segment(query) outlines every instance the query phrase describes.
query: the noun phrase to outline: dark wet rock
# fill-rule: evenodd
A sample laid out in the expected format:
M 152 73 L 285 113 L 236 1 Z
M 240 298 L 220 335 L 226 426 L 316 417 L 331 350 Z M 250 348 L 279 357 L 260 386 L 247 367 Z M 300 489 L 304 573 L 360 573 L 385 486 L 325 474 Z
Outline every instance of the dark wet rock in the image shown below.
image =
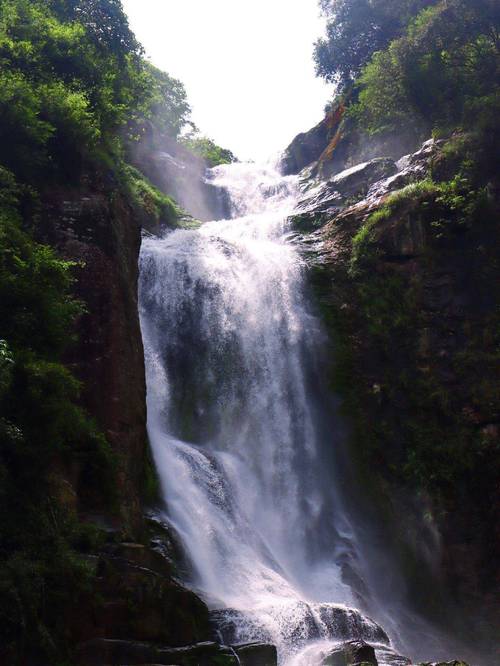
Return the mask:
M 194 593 L 173 580 L 170 574 L 171 564 L 160 552 L 142 544 L 126 542 L 107 546 L 99 555 L 91 556 L 89 563 L 96 573 L 92 588 L 82 601 L 72 609 L 65 619 L 74 644 L 82 643 L 97 639 L 110 639 L 135 642 L 154 642 L 176 647 L 213 639 L 207 607 Z
M 314 176 L 324 180 L 341 171 L 360 163 L 365 162 L 382 155 L 395 160 L 417 148 L 419 144 L 426 135 L 412 132 L 411 135 L 398 134 L 398 136 L 367 136 L 353 126 L 350 118 L 344 118 L 342 122 L 337 126 L 337 130 L 322 154 L 312 168 L 312 172 Z
M 394 554 L 404 569 L 411 599 L 424 615 L 431 606 L 435 614 L 450 591 L 464 602 L 464 610 L 447 614 L 447 621 L 459 631 L 472 616 L 481 618 L 474 626 L 488 644 L 498 624 L 498 596 L 490 581 L 498 578 L 495 538 L 485 526 L 496 522 L 493 508 L 499 505 L 494 458 L 499 431 L 498 388 L 494 367 L 498 326 L 494 288 L 499 279 L 497 251 L 499 198 L 492 200 L 495 207 L 468 225 L 457 225 L 453 211 L 442 205 L 432 183 L 409 189 L 387 207 L 387 196 L 411 183 L 429 179 L 443 151 L 443 142 L 427 141 L 420 150 L 397 161 L 398 172 L 371 185 L 365 199 L 344 205 L 326 184 L 304 189 L 303 208 L 298 210 L 297 240 L 311 268 L 311 282 L 337 350 L 332 381 L 339 386 L 339 370 L 351 379 L 340 387 L 353 433 L 350 438 L 349 453 L 363 471 L 363 478 L 381 505 L 372 513 L 374 522 L 382 511 L 390 519 L 378 528 L 395 545 Z M 436 474 L 444 475 L 451 459 L 462 465 L 469 455 L 477 455 L 475 473 L 464 473 L 464 479 L 481 478 L 481 485 L 433 481 L 417 499 L 408 497 L 409 475 L 416 475 L 411 456 L 422 456 L 422 442 L 431 451 L 448 451 L 440 463 L 436 457 Z M 366 224 L 372 214 L 383 209 L 383 214 Z M 475 502 L 464 501 L 473 492 Z M 405 464 L 409 472 L 398 474 Z
M 226 644 L 236 644 L 244 642 L 259 641 L 269 644 L 273 641 L 270 634 L 264 630 L 257 620 L 252 620 L 252 618 L 238 610 L 232 609 L 218 609 L 210 611 L 210 618 L 215 634 L 220 641 Z
M 407 137 L 401 132 L 397 137 L 391 136 L 368 137 L 352 125 L 352 120 L 345 116 L 346 106 L 345 100 L 340 99 L 327 111 L 324 119 L 309 131 L 298 135 L 287 148 L 283 155 L 282 166 L 284 173 L 293 174 L 307 171 L 310 176 L 324 180 L 339 172 L 382 155 L 395 159 L 415 148 L 419 144 L 414 132 L 410 132 Z
M 375 653 L 380 666 L 411 666 L 412 662 L 409 658 L 401 655 L 394 651 L 391 647 L 383 645 L 374 644 Z
M 382 627 L 368 618 L 362 615 L 356 610 L 330 604 L 321 604 L 318 609 L 319 615 L 321 620 L 328 629 L 328 636 L 333 639 L 361 639 L 385 644 L 389 644 L 389 639 Z
M 188 580 L 192 569 L 192 565 L 186 552 L 179 535 L 175 529 L 161 512 L 149 511 L 146 515 L 146 524 L 148 531 L 149 547 L 157 553 L 168 562 L 171 571 L 175 572 L 175 576 L 184 580 Z
M 346 210 L 351 211 L 360 219 L 377 208 L 387 195 L 424 178 L 429 172 L 431 162 L 437 155 L 442 142 L 431 139 L 425 142 L 419 150 L 402 158 L 396 162 L 387 158 L 377 158 L 342 171 L 328 181 L 319 181 L 306 174 L 300 183 L 303 194 L 292 217 L 292 226 L 295 231 L 305 233 L 317 230 Z M 394 245 L 408 245 L 405 232 L 405 239 L 394 239 Z M 419 235 L 419 230 L 412 231 L 412 241 L 415 245 L 415 236 Z M 416 251 L 411 248 L 402 252 L 411 254 Z M 421 232 L 417 244 L 421 244 Z M 397 248 L 392 252 L 397 255 Z
M 443 141 L 439 141 L 434 139 L 428 139 L 416 152 L 403 156 L 395 163 L 397 168 L 396 172 L 388 177 L 374 183 L 369 190 L 367 196 L 369 198 L 380 198 L 387 194 L 398 190 L 410 184 L 426 178 L 429 174 L 431 165 L 433 161 L 439 153 L 439 149 L 443 145 Z
M 467 666 L 469 665 L 465 662 L 460 660 L 451 660 L 453 661 L 441 662 L 423 662 L 418 666 Z
M 335 647 L 325 656 L 321 662 L 322 666 L 366 666 L 378 666 L 378 662 L 375 655 L 375 651 L 373 647 L 363 641 L 351 641 Z
M 120 508 L 120 516 L 109 512 L 98 520 L 113 530 L 125 532 L 134 537 L 142 530 L 142 505 L 141 490 L 147 456 L 144 356 L 139 322 L 137 297 L 138 259 L 141 241 L 141 230 L 126 195 L 121 192 L 112 175 L 96 172 L 83 175 L 80 183 L 57 188 L 53 187 L 42 195 L 40 218 L 37 230 L 41 241 L 53 245 L 63 257 L 75 262 L 74 295 L 85 304 L 85 313 L 79 318 L 76 325 L 78 338 L 65 359 L 73 372 L 82 383 L 81 402 L 105 436 L 116 458 L 116 503 Z M 107 507 L 90 493 L 88 480 L 76 462 L 69 470 L 57 470 L 76 494 L 74 500 L 82 517 L 105 514 Z
M 149 548 L 133 544 L 119 544 L 108 554 L 102 554 L 98 564 L 98 592 L 103 600 L 102 606 L 94 609 L 95 636 L 119 639 L 133 638 L 140 641 L 155 641 L 177 646 L 205 640 L 211 637 L 208 610 L 203 602 L 192 592 L 171 579 L 168 574 L 170 566 L 161 554 Z
M 318 159 L 328 144 L 328 123 L 326 118 L 313 128 L 307 132 L 297 135 L 284 152 L 281 163 L 281 170 L 284 175 L 298 174 L 305 167 Z
M 118 559 L 125 560 L 129 563 L 138 567 L 150 570 L 162 576 L 171 576 L 172 572 L 172 564 L 164 557 L 162 553 L 141 543 L 127 542 L 109 545 L 106 552 Z
M 237 655 L 240 662 L 240 666 L 277 666 L 277 651 L 275 646 L 271 644 L 259 643 L 251 643 L 232 646 Z
M 289 635 L 284 637 L 292 643 L 319 640 L 326 638 L 333 640 L 362 640 L 389 645 L 389 639 L 386 633 L 379 625 L 356 610 L 332 604 L 311 604 L 299 603 L 292 610 L 293 616 L 288 624 L 289 628 Z M 209 612 L 216 635 L 221 642 L 232 645 L 244 641 L 258 641 L 266 643 L 272 643 L 272 637 L 259 623 L 258 618 L 253 618 L 250 614 L 232 609 L 222 609 Z M 297 625 L 296 617 L 300 614 L 301 622 Z
M 238 660 L 233 649 L 213 642 L 207 642 L 176 648 L 164 647 L 150 643 L 124 640 L 96 639 L 79 645 L 77 651 L 77 666 L 143 666 L 147 664 L 186 666 L 238 666 Z

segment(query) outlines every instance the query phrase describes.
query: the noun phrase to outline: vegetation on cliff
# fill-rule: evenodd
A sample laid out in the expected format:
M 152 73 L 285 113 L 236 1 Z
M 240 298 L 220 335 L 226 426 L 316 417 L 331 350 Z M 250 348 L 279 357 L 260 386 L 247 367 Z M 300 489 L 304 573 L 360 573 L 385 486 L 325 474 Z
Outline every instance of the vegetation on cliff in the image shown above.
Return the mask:
M 398 271 L 376 271 L 380 250 L 377 241 L 382 227 L 404 215 L 416 215 L 429 224 L 428 232 L 435 245 L 450 243 L 460 234 L 474 233 L 494 227 L 498 170 L 498 149 L 500 141 L 500 6 L 491 0 L 459 0 L 427 2 L 384 3 L 383 9 L 377 2 L 331 0 L 320 3 L 328 18 L 327 38 L 317 42 L 315 54 L 318 74 L 337 83 L 347 102 L 345 134 L 362 133 L 368 143 L 375 136 L 397 137 L 410 133 L 416 142 L 433 131 L 436 137 L 455 135 L 442 148 L 430 174 L 390 196 L 380 208 L 369 217 L 353 236 L 349 275 L 362 289 L 359 296 L 370 311 L 383 306 L 387 290 L 398 276 Z M 430 468 L 419 469 L 419 445 L 408 446 L 408 469 L 415 471 L 424 485 L 440 474 L 453 478 L 451 460 Z M 397 337 L 394 327 L 400 319 L 387 311 L 388 320 L 370 315 L 372 333 L 384 337 L 388 343 Z M 456 454 L 454 464 L 470 464 Z M 417 315 L 405 315 L 404 321 L 411 322 Z M 427 451 L 438 451 L 428 440 Z M 441 432 L 441 443 L 450 440 Z M 400 288 L 408 297 L 408 290 L 401 284 Z M 360 37 L 352 39 L 354 31 Z
M 389 42 L 403 32 L 410 18 L 426 7 L 433 4 L 433 0 L 320 0 L 319 5 L 327 20 L 326 37 L 321 38 L 316 42 L 314 54 L 317 74 L 338 85 L 342 91 L 351 85 L 374 53 L 386 47 Z
M 0 408 L 0 467 L 1 489 L 0 533 L 2 648 L 8 655 L 11 647 L 16 655 L 29 645 L 38 645 L 50 654 L 62 636 L 58 616 L 86 591 L 90 572 L 84 562 L 76 556 L 75 550 L 86 541 L 88 529 L 77 524 L 74 516 L 60 505 L 56 496 L 63 490 L 54 486 L 51 477 L 56 461 L 78 460 L 88 480 L 87 497 L 100 497 L 113 490 L 106 485 L 112 477 L 112 456 L 106 441 L 77 403 L 80 385 L 60 360 L 71 338 L 72 320 L 83 310 L 83 305 L 71 297 L 72 264 L 59 258 L 52 249 L 35 241 L 28 230 L 23 229 L 23 219 L 19 212 L 20 201 L 32 200 L 33 193 L 17 184 L 12 174 L 2 167 L 0 198 Z
M 369 137 L 410 136 L 415 145 L 433 131 L 443 136 L 458 128 L 477 131 L 488 136 L 488 145 L 498 142 L 498 116 L 500 105 L 500 8 L 494 0 L 413 1 L 402 3 L 374 3 L 358 0 L 351 2 L 330 0 L 320 3 L 328 16 L 327 37 L 316 44 L 315 56 L 318 74 L 337 84 L 337 91 L 347 103 L 348 133 L 361 132 Z
M 210 139 L 195 133 L 187 136 L 182 139 L 182 143 L 195 154 L 203 158 L 211 168 L 212 167 L 224 164 L 229 164 L 238 161 L 236 157 L 230 150 L 222 148 L 216 144 Z
M 432 577 L 421 557 L 426 525 L 442 538 L 439 569 L 457 603 L 480 609 L 482 639 L 492 636 L 498 611 L 490 585 L 497 575 L 500 545 L 490 526 L 498 523 L 499 434 L 498 351 L 498 249 L 500 110 L 500 5 L 491 0 L 453 0 L 417 3 L 384 3 L 384 9 L 376 12 L 377 2 L 321 2 L 329 18 L 327 37 L 318 42 L 315 53 L 318 73 L 336 84 L 339 95 L 330 112 L 342 111 L 329 134 L 319 164 L 330 161 L 329 175 L 368 157 L 388 154 L 397 159 L 432 134 L 442 140 L 428 165 L 408 184 L 382 199 L 377 205 L 352 206 L 326 223 L 324 234 L 334 246 L 344 248 L 330 268 L 316 267 L 313 278 L 325 318 L 335 339 L 333 386 L 344 397 L 344 411 L 352 427 L 351 445 L 364 473 L 365 488 L 375 490 L 371 500 L 385 496 L 391 506 L 389 524 L 398 524 L 392 536 L 401 544 L 414 598 L 439 621 L 442 607 L 425 583 Z M 422 514 L 424 521 L 411 523 L 414 512 Z M 407 524 L 403 525 L 396 515 L 402 510 Z M 333 278 L 336 294 L 328 286 Z
M 119 0 L 2 0 L 0 7 L 0 309 L 0 597 L 0 660 L 18 664 L 31 655 L 53 664 L 64 663 L 75 644 L 68 618 L 71 610 L 91 595 L 96 572 L 84 557 L 103 538 L 97 529 L 80 521 L 78 512 L 107 511 L 116 514 L 117 454 L 81 405 L 81 386 L 69 364 L 76 340 L 75 324 L 87 315 L 87 304 L 74 296 L 76 276 L 86 274 L 86 263 L 70 261 L 57 254 L 58 234 L 53 202 L 57 192 L 84 191 L 98 197 L 104 192 L 110 205 L 128 206 L 136 219 L 154 226 L 160 222 L 173 225 L 179 216 L 178 206 L 126 162 L 127 149 L 141 139 L 149 122 L 175 140 L 190 123 L 190 110 L 183 84 L 145 61 L 142 49 L 129 28 Z M 78 470 L 79 486 L 74 488 L 65 478 L 67 470 Z M 98 234 L 99 217 L 94 213 L 92 233 Z M 94 195 L 92 188 L 99 181 L 99 193 Z

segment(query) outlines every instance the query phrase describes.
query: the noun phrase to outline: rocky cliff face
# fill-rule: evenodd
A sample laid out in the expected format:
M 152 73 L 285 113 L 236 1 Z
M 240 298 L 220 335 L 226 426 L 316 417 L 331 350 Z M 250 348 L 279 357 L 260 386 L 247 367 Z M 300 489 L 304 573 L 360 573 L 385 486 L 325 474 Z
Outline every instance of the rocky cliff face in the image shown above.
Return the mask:
M 499 581 L 498 496 L 498 449 L 500 442 L 498 381 L 495 368 L 498 360 L 498 291 L 492 287 L 500 278 L 497 250 L 499 243 L 497 223 L 500 202 L 494 183 L 483 182 L 477 210 L 471 203 L 464 213 L 463 200 L 449 199 L 449 179 L 456 166 L 450 158 L 452 142 L 429 142 L 421 150 L 398 161 L 377 158 L 322 181 L 311 179 L 311 169 L 305 171 L 302 183 L 304 194 L 293 223 L 311 268 L 312 286 L 332 338 L 331 386 L 343 399 L 343 415 L 350 428 L 349 455 L 356 463 L 355 487 L 362 488 L 361 510 L 379 525 L 406 573 L 414 606 L 448 628 L 466 626 L 473 615 L 479 642 L 492 644 L 499 611 L 496 595 Z M 472 197 L 465 187 L 460 196 Z
M 144 358 L 137 303 L 138 260 L 141 241 L 139 218 L 130 194 L 117 173 L 93 171 L 72 186 L 53 188 L 41 198 L 39 237 L 58 249 L 61 255 L 75 263 L 74 293 L 86 306 L 76 325 L 77 340 L 66 359 L 67 364 L 82 383 L 81 402 L 104 434 L 112 452 L 115 465 L 113 477 L 108 479 L 109 491 L 98 498 L 90 496 L 88 480 L 77 462 L 66 465 L 63 460 L 55 461 L 52 477 L 55 495 L 67 512 L 88 527 L 91 542 L 83 548 L 92 573 L 90 586 L 65 621 L 68 643 L 76 649 L 78 664 L 115 663 L 119 652 L 119 663 L 133 663 L 136 640 L 171 647 L 183 646 L 214 639 L 206 606 L 196 595 L 175 582 L 175 567 L 168 532 L 160 525 L 145 518 L 148 484 L 154 484 L 154 472 L 149 458 L 146 419 Z M 110 644 L 122 641 L 112 654 Z
M 312 286 L 332 338 L 332 386 L 343 399 L 343 414 L 351 429 L 349 454 L 357 463 L 353 487 L 363 488 L 362 509 L 375 521 L 391 543 L 410 581 L 415 605 L 437 619 L 446 607 L 448 625 L 459 625 L 465 608 L 474 609 L 481 638 L 488 636 L 495 621 L 498 541 L 493 526 L 498 523 L 495 457 L 500 431 L 494 368 L 497 351 L 494 284 L 500 272 L 494 251 L 499 235 L 493 223 L 499 207 L 498 190 L 489 183 L 485 210 L 471 225 L 439 201 L 444 195 L 427 181 L 450 176 L 445 144 L 429 142 L 417 153 L 397 162 L 381 157 L 320 180 L 309 167 L 303 174 L 303 197 L 293 223 L 310 265 Z M 101 427 L 117 459 L 116 501 L 103 507 L 86 494 L 86 481 L 77 464 L 57 469 L 62 502 L 99 533 L 87 559 L 95 575 L 93 587 L 66 621 L 81 664 L 165 662 L 235 663 L 234 651 L 216 644 L 206 605 L 175 581 L 175 555 L 165 546 L 171 539 L 161 526 L 144 519 L 145 487 L 151 474 L 146 431 L 144 360 L 137 310 L 137 277 L 141 230 L 129 195 L 113 173 L 87 173 L 78 184 L 53 189 L 41 199 L 40 236 L 77 264 L 75 292 L 88 309 L 77 322 L 78 342 L 66 360 L 83 385 L 82 403 Z M 240 663 L 274 663 L 276 656 L 271 646 L 237 647 Z M 175 188 L 160 169 L 161 159 L 148 162 L 145 145 L 136 161 L 170 194 Z M 215 216 L 223 199 L 216 194 L 207 217 Z M 201 165 L 195 178 L 203 180 Z
M 206 162 L 166 135 L 159 134 L 153 125 L 146 125 L 143 136 L 135 146 L 129 146 L 130 160 L 143 173 L 163 192 L 172 196 L 179 205 L 195 218 L 202 221 L 214 219 L 221 219 L 229 216 L 229 205 L 224 191 L 212 185 L 208 178 Z
M 375 137 L 363 133 L 346 113 L 348 99 L 339 98 L 330 108 L 321 122 L 310 130 L 298 135 L 285 150 L 282 157 L 281 167 L 284 175 L 297 174 L 307 168 L 308 175 L 325 180 L 335 174 L 368 160 L 381 156 L 397 159 L 404 154 L 416 150 L 418 145 L 428 133 L 428 128 L 416 126 L 408 129 L 407 135 L 382 134 Z
M 77 322 L 78 341 L 71 351 L 68 363 L 83 385 L 82 402 L 104 433 L 116 456 L 117 464 L 118 516 L 101 516 L 105 523 L 123 528 L 131 535 L 138 535 L 142 524 L 141 488 L 147 450 L 144 361 L 137 305 L 138 257 L 141 239 L 141 231 L 129 202 L 111 174 L 92 174 L 85 177 L 79 186 L 50 191 L 43 201 L 42 226 L 46 237 L 66 258 L 76 262 L 75 295 L 84 302 L 86 311 Z M 78 478 L 78 470 L 69 470 L 69 477 L 78 499 L 86 480 Z M 78 508 L 85 510 L 79 501 Z

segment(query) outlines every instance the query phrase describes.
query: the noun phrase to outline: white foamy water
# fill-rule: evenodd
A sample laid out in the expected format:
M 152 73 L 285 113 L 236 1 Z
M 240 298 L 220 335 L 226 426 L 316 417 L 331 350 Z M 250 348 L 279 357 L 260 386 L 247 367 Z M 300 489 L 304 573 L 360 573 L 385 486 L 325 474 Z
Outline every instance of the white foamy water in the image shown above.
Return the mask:
M 357 637 L 388 644 L 383 629 L 354 609 L 355 595 L 342 577 L 346 570 L 362 575 L 364 561 L 342 499 L 335 470 L 336 446 L 334 409 L 323 397 L 328 393 L 322 385 L 324 334 L 306 299 L 303 259 L 288 237 L 287 220 L 297 200 L 297 179 L 282 177 L 273 169 L 243 163 L 215 168 L 211 181 L 229 192 L 234 219 L 207 222 L 197 230 L 173 230 L 161 238 L 144 239 L 141 257 L 140 303 L 147 371 L 149 434 L 165 500 L 165 517 L 181 539 L 193 570 L 189 582 L 212 608 L 224 641 L 235 643 L 262 639 L 277 644 L 281 664 L 320 665 L 328 641 Z

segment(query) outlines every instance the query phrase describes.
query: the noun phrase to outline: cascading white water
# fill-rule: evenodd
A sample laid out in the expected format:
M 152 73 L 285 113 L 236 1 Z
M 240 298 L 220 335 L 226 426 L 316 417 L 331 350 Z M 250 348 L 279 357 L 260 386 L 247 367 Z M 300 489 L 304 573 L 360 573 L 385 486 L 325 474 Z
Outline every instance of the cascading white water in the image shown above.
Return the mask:
M 175 230 L 159 238 L 144 238 L 141 256 L 140 302 L 147 371 L 149 433 L 166 503 L 167 519 L 182 541 L 194 569 L 190 583 L 207 600 L 226 640 L 237 642 L 259 639 L 271 641 L 279 647 L 280 663 L 320 664 L 325 640 L 359 637 L 381 643 L 388 641 L 380 627 L 349 607 L 354 604 L 353 592 L 342 580 L 342 567 L 351 566 L 357 555 L 354 534 L 337 488 L 334 471 L 335 442 L 331 435 L 330 406 L 325 403 L 320 385 L 324 334 L 305 297 L 304 263 L 288 236 L 287 219 L 296 203 L 297 183 L 295 177 L 282 177 L 273 169 L 247 164 L 236 164 L 213 169 L 212 182 L 227 189 L 236 218 L 205 223 L 198 230 Z

